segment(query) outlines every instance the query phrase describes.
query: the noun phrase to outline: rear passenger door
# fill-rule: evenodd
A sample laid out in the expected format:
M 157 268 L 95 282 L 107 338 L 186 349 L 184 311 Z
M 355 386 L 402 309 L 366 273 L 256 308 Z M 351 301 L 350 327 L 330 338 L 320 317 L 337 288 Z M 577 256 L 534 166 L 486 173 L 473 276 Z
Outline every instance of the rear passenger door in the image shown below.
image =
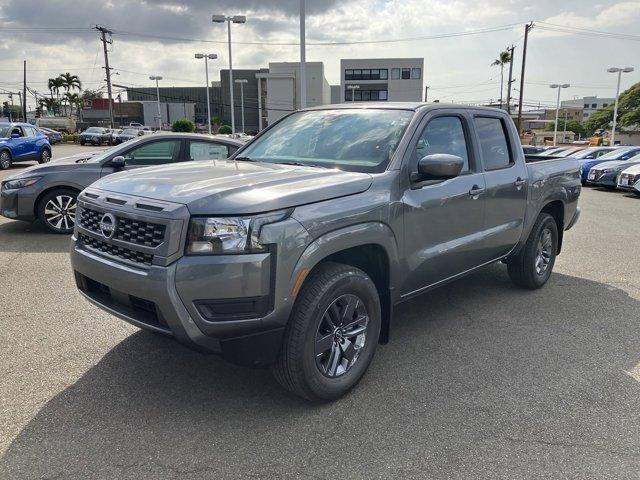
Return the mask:
M 412 295 L 440 282 L 477 266 L 482 242 L 482 232 L 484 220 L 484 181 L 483 174 L 472 145 L 472 131 L 469 124 L 471 118 L 463 111 L 449 109 L 429 112 L 421 123 L 408 154 L 408 178 L 416 173 L 418 160 L 426 155 L 444 153 L 462 157 L 465 163 L 460 176 L 446 180 L 431 180 L 419 182 L 411 179 L 402 196 L 404 229 L 404 258 L 407 265 L 407 273 L 400 294 L 405 297 Z
M 189 140 L 189 145 L 187 158 L 184 160 L 191 160 L 195 161 L 202 160 L 222 160 L 228 158 L 230 154 L 229 147 L 222 143 L 209 141 Z
M 485 175 L 486 188 L 485 199 L 485 243 L 483 255 L 486 261 L 497 259 L 509 253 L 522 236 L 528 189 L 527 181 L 528 177 L 523 153 L 516 151 L 516 146 L 509 140 L 517 134 L 514 126 L 502 115 L 481 114 L 474 116 L 473 123 Z

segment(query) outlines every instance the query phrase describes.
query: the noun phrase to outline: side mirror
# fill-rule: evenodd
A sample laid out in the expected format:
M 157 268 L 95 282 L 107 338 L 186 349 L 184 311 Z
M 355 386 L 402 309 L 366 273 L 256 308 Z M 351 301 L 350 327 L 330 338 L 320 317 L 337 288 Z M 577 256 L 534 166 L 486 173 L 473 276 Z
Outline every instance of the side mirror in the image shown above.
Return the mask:
M 12 139 L 20 138 L 21 137 L 20 135 L 16 133 L 12 133 L 11 136 Z
M 110 166 L 115 169 L 122 169 L 125 167 L 126 163 L 125 158 L 122 156 L 116 156 L 109 162 L 109 166 Z
M 464 160 L 459 156 L 447 154 L 431 154 L 420 159 L 417 166 L 417 178 L 413 178 L 414 181 L 429 180 L 443 180 L 453 178 L 459 176 L 464 166 Z

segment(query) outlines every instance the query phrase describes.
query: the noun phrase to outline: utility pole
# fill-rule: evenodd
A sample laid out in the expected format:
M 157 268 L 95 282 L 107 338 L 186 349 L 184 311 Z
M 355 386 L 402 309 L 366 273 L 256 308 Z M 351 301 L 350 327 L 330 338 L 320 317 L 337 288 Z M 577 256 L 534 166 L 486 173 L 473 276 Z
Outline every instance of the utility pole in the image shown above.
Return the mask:
M 425 86 L 424 102 L 426 103 L 428 101 L 427 97 L 428 99 L 428 91 L 430 87 L 429 86 Z
M 530 30 L 533 28 L 534 24 L 533 22 L 528 22 L 525 26 L 522 63 L 520 83 L 519 102 L 518 107 L 517 128 L 519 133 L 521 133 L 521 127 L 522 109 L 524 89 L 525 71 L 527 49 L 528 37 Z
M 110 128 L 114 128 L 113 116 L 112 93 L 111 78 L 111 74 L 109 65 L 107 44 L 112 44 L 114 40 L 105 38 L 107 34 L 111 35 L 112 33 L 110 30 L 103 26 L 96 25 L 95 29 L 101 32 L 101 40 L 103 44 L 106 77 L 108 98 L 109 110 L 109 114 Z
M 26 107 L 23 101 L 22 92 L 19 91 L 17 92 L 19 97 L 21 116 L 22 114 L 22 112 L 26 111 Z
M 508 50 L 510 51 L 510 56 L 511 60 L 509 66 L 508 82 L 507 95 L 507 106 L 506 111 L 510 114 L 511 92 L 511 86 L 513 81 L 512 77 L 513 67 L 513 57 L 515 46 L 512 45 Z
M 22 109 L 23 121 L 27 123 L 27 115 L 26 94 L 27 90 L 26 83 L 26 60 L 24 60 L 23 63 L 23 94 L 22 99 L 23 97 L 24 101 L 22 104 Z

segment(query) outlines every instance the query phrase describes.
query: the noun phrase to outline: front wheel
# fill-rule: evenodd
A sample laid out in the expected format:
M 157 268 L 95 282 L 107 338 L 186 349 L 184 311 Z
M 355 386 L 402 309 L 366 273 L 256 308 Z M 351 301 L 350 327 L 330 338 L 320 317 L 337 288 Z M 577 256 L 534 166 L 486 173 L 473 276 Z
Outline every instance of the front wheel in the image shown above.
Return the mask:
M 6 150 L 3 150 L 0 154 L 0 170 L 5 170 L 9 168 L 10 168 L 12 162 L 10 153 Z
M 540 213 L 522 250 L 514 257 L 507 260 L 508 273 L 514 284 L 523 288 L 534 289 L 542 287 L 548 280 L 552 272 L 557 252 L 558 238 L 558 227 L 553 217 L 546 213 Z
M 69 189 L 56 189 L 46 194 L 40 201 L 38 207 L 38 217 L 48 229 L 54 233 L 61 234 L 71 234 L 75 225 L 76 216 L 77 192 Z
M 38 163 L 41 164 L 48 163 L 51 159 L 51 152 L 48 148 L 44 148 L 41 153 L 40 158 L 39 156 Z
M 312 401 L 325 401 L 334 400 L 342 396 L 358 383 L 371 363 L 379 338 L 381 323 L 381 307 L 377 289 L 368 275 L 360 269 L 347 265 L 328 262 L 321 265 L 310 275 L 298 297 L 286 331 L 279 357 L 272 369 L 274 376 L 281 385 L 296 395 Z

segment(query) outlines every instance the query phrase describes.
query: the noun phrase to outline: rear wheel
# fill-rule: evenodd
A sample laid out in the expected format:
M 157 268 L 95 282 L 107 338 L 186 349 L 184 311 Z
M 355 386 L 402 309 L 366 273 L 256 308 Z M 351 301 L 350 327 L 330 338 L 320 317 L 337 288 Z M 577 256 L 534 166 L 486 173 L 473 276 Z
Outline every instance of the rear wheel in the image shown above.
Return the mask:
M 11 155 L 7 150 L 4 150 L 0 152 L 0 170 L 4 170 L 10 168 L 12 162 Z
M 279 357 L 272 370 L 279 383 L 293 393 L 311 401 L 327 401 L 339 398 L 355 386 L 364 374 L 372 360 L 379 339 L 381 320 L 381 310 L 379 297 L 375 285 L 366 273 L 352 266 L 327 262 L 312 272 L 297 300 L 289 322 Z
M 77 198 L 77 192 L 70 189 L 56 189 L 46 194 L 40 201 L 38 207 L 38 217 L 50 231 L 60 234 L 71 234 L 75 225 Z
M 42 151 L 40 156 L 38 160 L 38 163 L 42 164 L 47 163 L 51 160 L 51 152 L 48 148 L 44 148 Z
M 558 230 L 557 225 L 553 217 L 546 213 L 541 213 L 535 223 L 524 247 L 516 256 L 507 260 L 508 273 L 512 281 L 518 286 L 530 289 L 536 289 L 541 287 L 549 280 L 555 261 L 558 242 Z

